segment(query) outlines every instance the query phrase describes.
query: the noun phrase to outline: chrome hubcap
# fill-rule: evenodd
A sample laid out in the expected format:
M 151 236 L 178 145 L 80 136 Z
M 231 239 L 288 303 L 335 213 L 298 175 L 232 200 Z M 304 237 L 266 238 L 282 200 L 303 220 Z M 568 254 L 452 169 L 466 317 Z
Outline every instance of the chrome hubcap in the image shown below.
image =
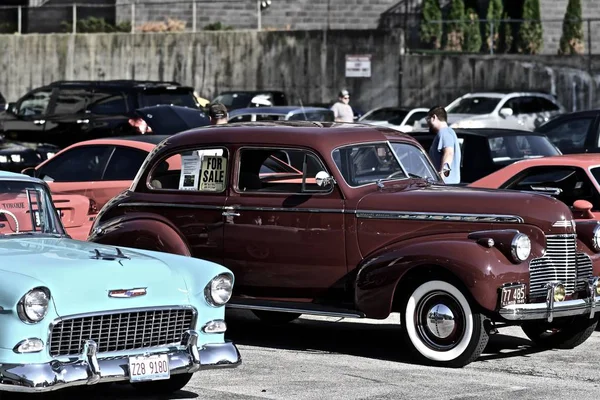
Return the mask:
M 444 339 L 450 336 L 454 330 L 455 326 L 454 315 L 450 309 L 445 304 L 437 304 L 429 310 L 427 317 L 427 326 L 432 335 L 440 339 Z

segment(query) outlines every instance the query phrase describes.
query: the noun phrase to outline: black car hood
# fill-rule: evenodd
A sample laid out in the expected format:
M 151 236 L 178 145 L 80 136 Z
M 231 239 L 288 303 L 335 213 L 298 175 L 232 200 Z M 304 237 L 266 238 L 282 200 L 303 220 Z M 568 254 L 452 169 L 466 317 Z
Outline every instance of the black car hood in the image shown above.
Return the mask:
M 160 105 L 137 109 L 135 113 L 146 122 L 151 129 L 153 134 L 162 135 L 171 135 L 194 128 L 210 125 L 210 121 L 207 115 L 199 109 L 190 108 L 178 106 L 164 105 Z
M 7 140 L 0 140 L 0 170 L 15 172 L 20 172 L 25 168 L 34 167 L 60 151 L 59 147 L 51 144 L 41 143 L 31 143 Z

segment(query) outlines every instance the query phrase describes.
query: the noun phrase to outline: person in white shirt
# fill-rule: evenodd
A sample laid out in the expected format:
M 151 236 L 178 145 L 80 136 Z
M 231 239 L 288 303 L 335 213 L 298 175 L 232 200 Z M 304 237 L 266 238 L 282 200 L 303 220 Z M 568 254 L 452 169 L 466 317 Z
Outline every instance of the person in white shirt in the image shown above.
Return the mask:
M 354 115 L 352 107 L 349 104 L 350 99 L 350 95 L 348 91 L 344 89 L 345 90 L 341 90 L 338 96 L 338 101 L 330 109 L 334 112 L 334 117 L 336 122 L 354 122 Z

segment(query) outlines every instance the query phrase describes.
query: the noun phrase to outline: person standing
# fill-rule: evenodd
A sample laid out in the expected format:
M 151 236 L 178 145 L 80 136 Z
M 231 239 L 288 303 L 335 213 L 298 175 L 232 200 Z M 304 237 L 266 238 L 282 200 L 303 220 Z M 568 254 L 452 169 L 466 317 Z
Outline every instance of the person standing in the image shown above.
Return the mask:
M 461 158 L 462 157 L 460 145 L 456 134 L 454 130 L 448 126 L 447 119 L 447 113 L 444 107 L 440 106 L 435 106 L 429 110 L 426 120 L 431 132 L 436 135 L 429 150 L 429 154 L 434 166 L 447 184 L 456 184 L 460 183 L 461 178 L 460 174 Z
M 228 112 L 226 106 L 221 103 L 214 103 L 209 106 L 208 112 L 211 125 L 222 125 L 228 123 Z
M 349 104 L 350 99 L 350 95 L 348 91 L 344 89 L 340 91 L 338 97 L 338 101 L 330 108 L 334 113 L 334 117 L 336 122 L 354 122 L 354 113 L 352 108 Z

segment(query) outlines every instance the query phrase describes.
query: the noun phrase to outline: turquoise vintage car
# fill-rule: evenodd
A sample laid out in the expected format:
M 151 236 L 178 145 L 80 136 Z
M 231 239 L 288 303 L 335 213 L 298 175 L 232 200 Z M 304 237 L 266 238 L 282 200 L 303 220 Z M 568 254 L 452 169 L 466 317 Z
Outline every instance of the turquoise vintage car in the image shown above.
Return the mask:
M 233 284 L 233 273 L 217 264 L 188 257 L 156 252 L 114 247 L 72 240 L 66 235 L 45 183 L 37 179 L 7 172 L 0 172 L 0 391 L 31 392 L 51 391 L 67 387 L 107 382 L 128 381 L 140 390 L 152 393 L 166 393 L 178 390 L 187 384 L 194 372 L 207 368 L 236 367 L 242 359 L 235 345 L 225 340 L 224 305 L 230 300 Z

